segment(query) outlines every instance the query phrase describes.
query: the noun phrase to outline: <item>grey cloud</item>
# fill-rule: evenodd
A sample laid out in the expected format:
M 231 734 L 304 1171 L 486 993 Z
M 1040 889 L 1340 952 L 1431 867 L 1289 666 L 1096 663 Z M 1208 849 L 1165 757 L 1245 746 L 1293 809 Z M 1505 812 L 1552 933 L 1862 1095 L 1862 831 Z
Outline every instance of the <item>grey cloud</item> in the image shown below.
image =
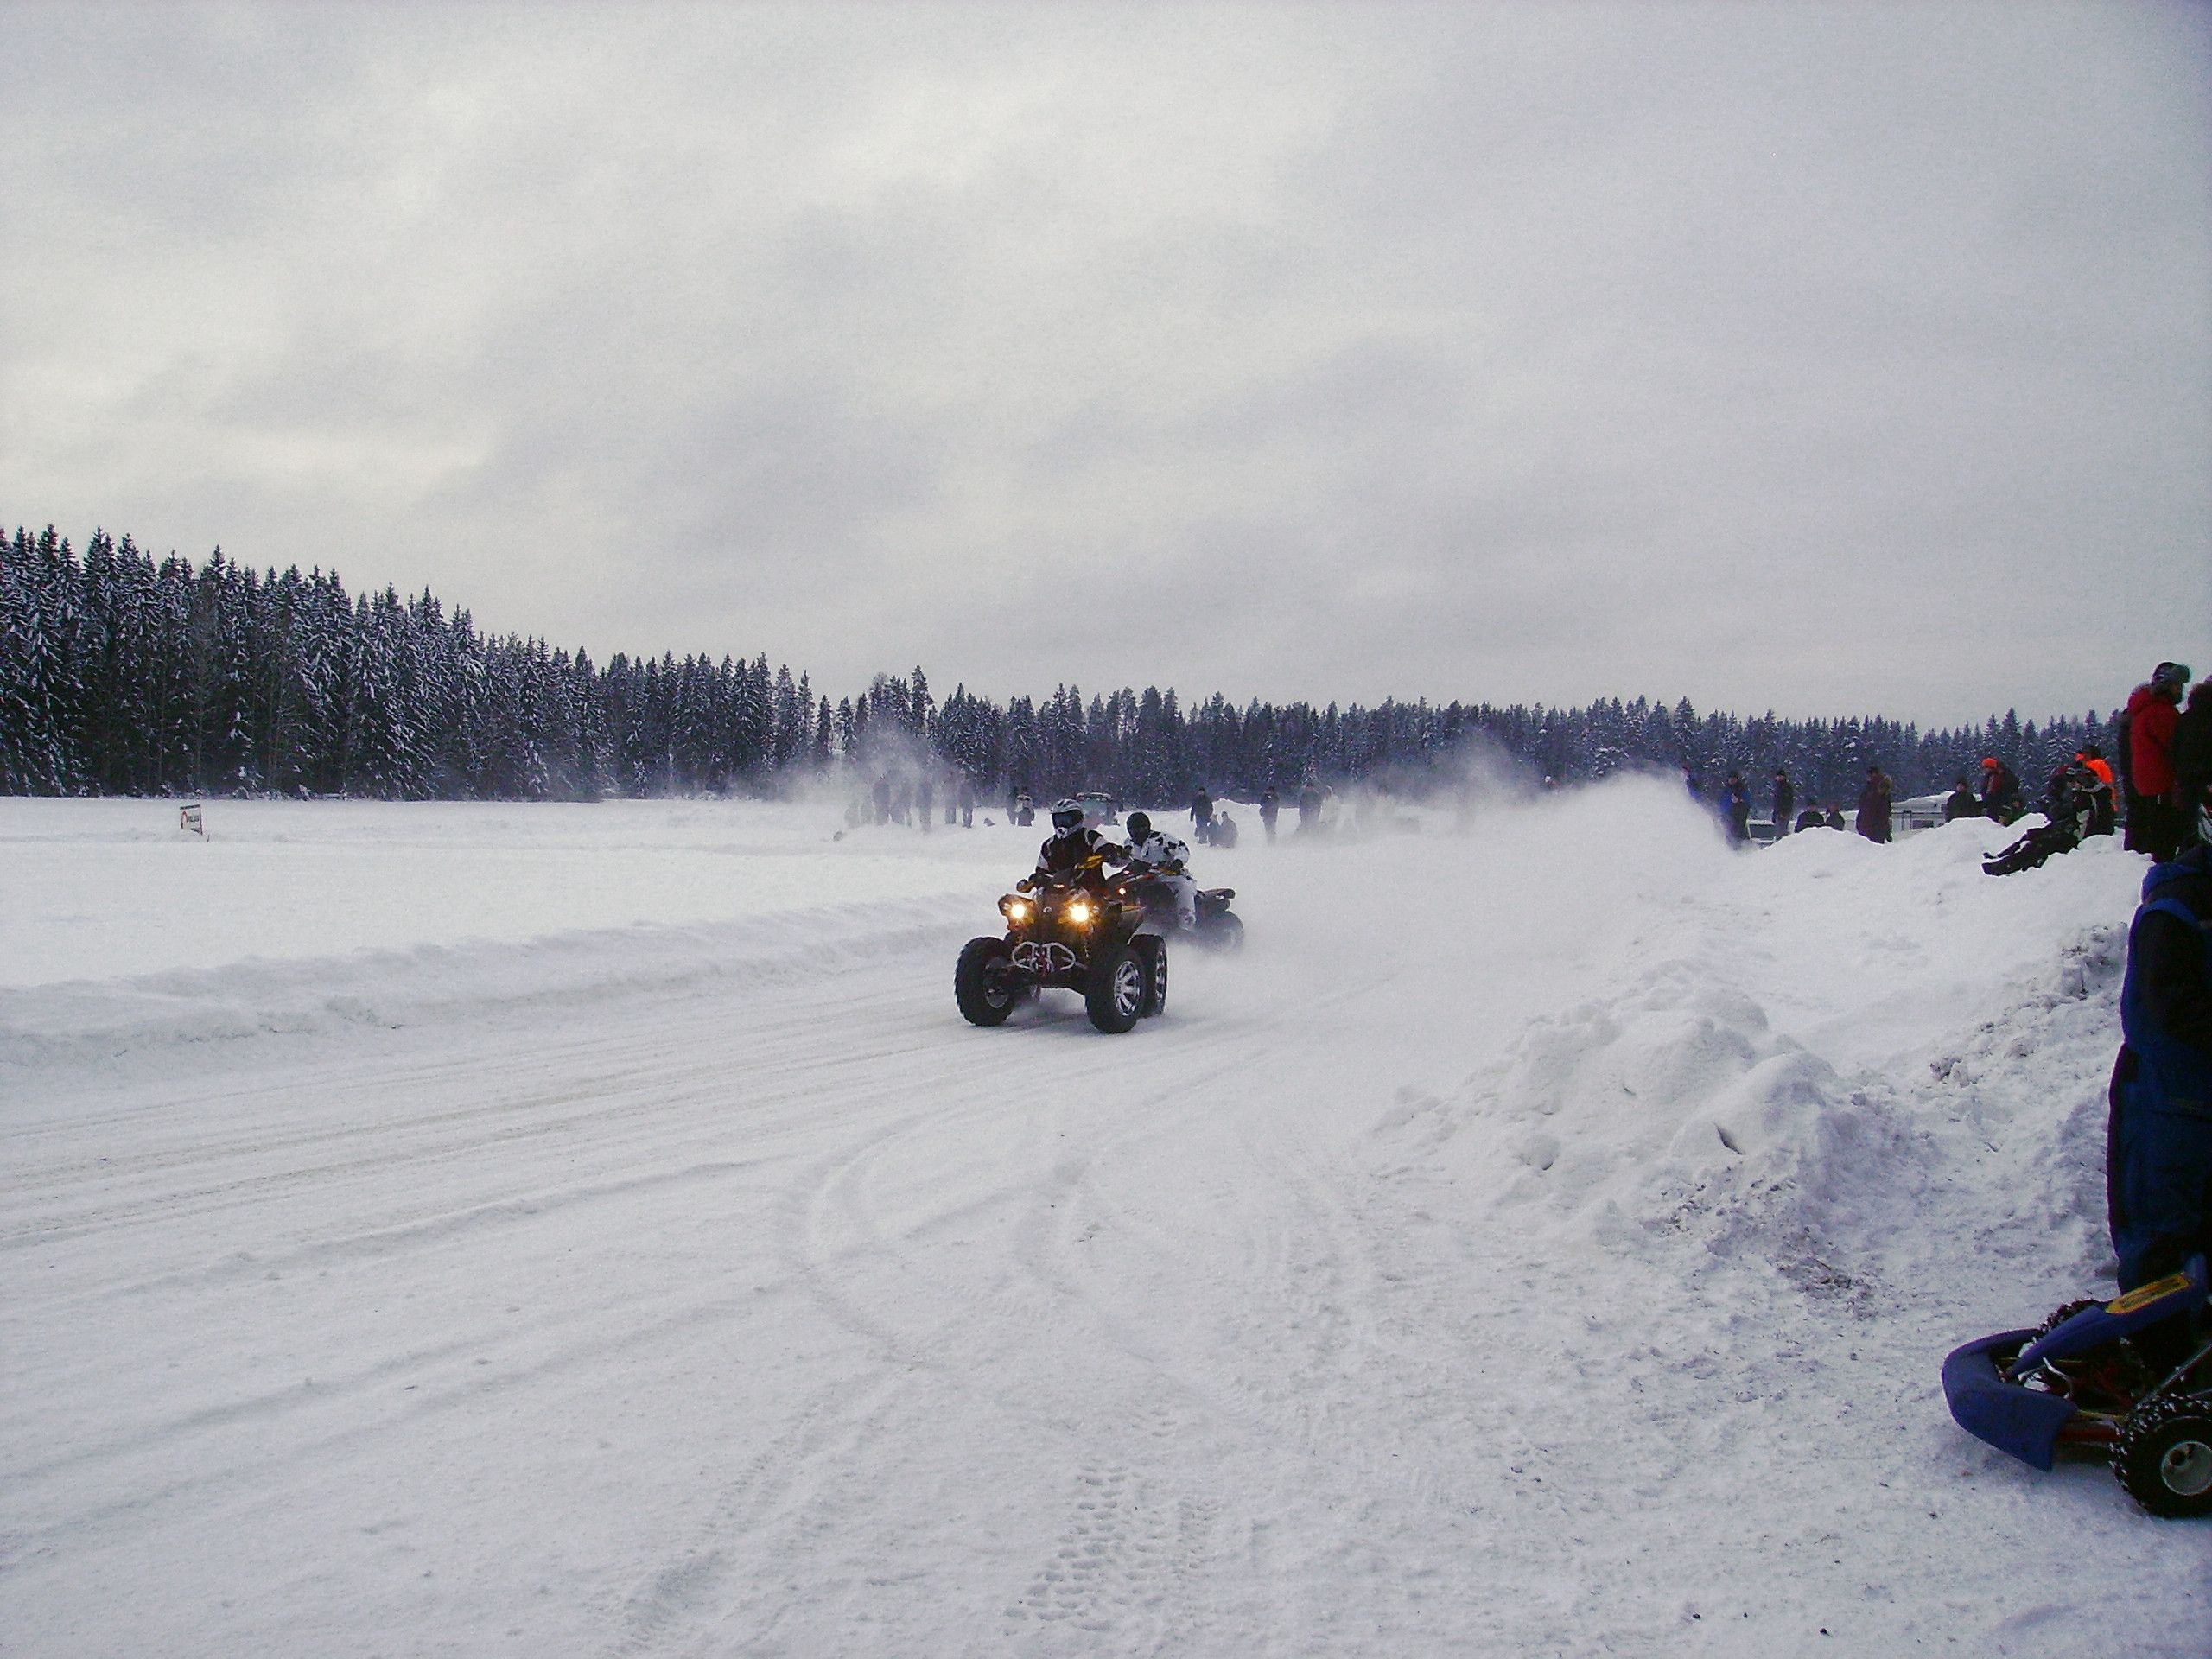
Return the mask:
M 109 4 L 0 11 L 0 45 L 27 87 L 2 149 L 0 253 L 0 372 L 34 392 L 0 411 L 0 502 L 23 518 L 105 523 L 157 544 L 342 565 L 352 580 L 431 585 L 490 624 L 610 650 L 766 650 L 839 685 L 913 663 L 1002 694 L 1068 678 L 1283 696 L 1692 695 L 1700 703 L 1961 718 L 1995 705 L 2101 707 L 2212 617 L 2212 221 L 2202 12 L 2126 6 L 1402 6 L 1299 8 L 145 8 Z

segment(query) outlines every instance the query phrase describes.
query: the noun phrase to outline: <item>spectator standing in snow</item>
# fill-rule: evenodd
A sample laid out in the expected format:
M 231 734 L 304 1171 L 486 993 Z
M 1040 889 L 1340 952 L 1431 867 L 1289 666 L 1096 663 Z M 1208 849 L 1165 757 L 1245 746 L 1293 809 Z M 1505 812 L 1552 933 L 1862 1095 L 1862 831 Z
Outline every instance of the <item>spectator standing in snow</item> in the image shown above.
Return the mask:
M 2149 853 L 2158 863 L 2172 860 L 2183 838 L 2183 814 L 2174 798 L 2176 787 L 2171 753 L 2178 707 L 2190 673 L 2187 666 L 2169 662 L 2158 664 L 2151 680 L 2132 692 L 2123 719 L 2120 773 L 2133 792 L 2128 796 L 2126 845 L 2129 850 Z
M 1857 805 L 1856 830 L 1861 836 L 1878 843 L 1888 843 L 1891 838 L 1891 783 L 1878 766 L 1870 766 Z
M 2182 817 L 2183 844 L 2207 842 L 2207 809 L 2212 806 L 2212 678 L 2200 683 L 2190 692 L 2186 706 L 2177 720 L 2171 756 L 2176 779 L 2176 804 Z
M 1751 805 L 1747 789 L 1739 772 L 1732 770 L 1726 775 L 1723 785 L 1722 802 L 1729 840 L 1732 845 L 1741 846 L 1749 839 L 1748 819 Z
M 2195 1254 L 2212 1248 L 2212 956 L 2206 937 L 2212 925 L 2212 850 L 2198 846 L 2145 875 L 2141 906 L 2131 926 L 2120 1008 L 2124 1039 L 2111 1081 L 2107 1165 L 2109 1221 L 2123 1293 L 2175 1273 Z M 2187 1314 L 2139 1332 L 2133 1340 L 2155 1370 L 2167 1369 L 2186 1357 Z
M 1319 828 L 1322 802 L 1321 793 L 1313 782 L 1309 781 L 1301 787 L 1297 798 L 1298 832 L 1303 834 Z
M 1777 837 L 1789 833 L 1796 801 L 1794 788 L 1784 770 L 1777 768 L 1774 774 L 1771 817 Z
M 1208 791 L 1202 785 L 1197 791 L 1190 804 L 1189 811 L 1192 824 L 1194 839 L 1202 844 L 1209 842 L 1211 837 L 1214 815 L 1213 803 Z
M 1973 817 L 1981 816 L 1981 804 L 1970 788 L 1965 776 L 1960 776 L 1955 781 L 1955 788 L 1944 803 L 1942 816 L 1947 823 L 1963 817 Z
M 1992 755 L 1983 760 L 1980 796 L 1982 816 L 2009 824 L 2019 816 L 2024 807 L 2018 777 L 2010 766 Z
M 1277 791 L 1271 786 L 1263 791 L 1259 803 L 1259 811 L 1267 841 L 1271 843 L 1274 841 L 1280 807 L 1280 799 Z

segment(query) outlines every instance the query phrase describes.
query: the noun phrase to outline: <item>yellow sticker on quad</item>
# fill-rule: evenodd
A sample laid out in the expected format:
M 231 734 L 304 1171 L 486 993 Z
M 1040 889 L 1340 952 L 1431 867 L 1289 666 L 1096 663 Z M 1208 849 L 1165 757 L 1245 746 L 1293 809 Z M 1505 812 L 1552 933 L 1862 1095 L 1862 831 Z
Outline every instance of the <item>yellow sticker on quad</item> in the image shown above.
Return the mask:
M 2117 1316 L 2129 1314 L 2164 1297 L 2188 1287 L 2192 1282 L 2187 1273 L 2181 1273 L 2137 1288 L 2107 1306 L 2105 1311 L 2109 1314 Z

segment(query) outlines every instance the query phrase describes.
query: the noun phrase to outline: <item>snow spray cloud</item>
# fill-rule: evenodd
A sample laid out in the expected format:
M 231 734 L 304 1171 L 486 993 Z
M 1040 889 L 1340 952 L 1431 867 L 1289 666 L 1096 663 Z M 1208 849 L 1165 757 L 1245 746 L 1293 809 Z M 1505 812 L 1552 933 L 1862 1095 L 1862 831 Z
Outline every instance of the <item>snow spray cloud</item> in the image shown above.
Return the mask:
M 1579 997 L 1580 976 L 1607 940 L 1725 870 L 1732 855 L 1706 815 L 1669 779 L 1627 775 L 1583 788 L 1548 791 L 1475 760 L 1465 778 L 1471 810 L 1453 793 L 1423 801 L 1388 797 L 1388 818 L 1371 813 L 1363 833 L 1355 804 L 1335 830 L 1284 831 L 1274 846 L 1242 842 L 1234 853 L 1194 849 L 1193 871 L 1203 885 L 1234 885 L 1251 940 L 1244 958 L 1218 975 L 1187 951 L 1178 957 L 1253 1016 L 1325 994 L 1340 1020 L 1396 1027 L 1418 1051 L 1465 1057 L 1460 1076 L 1514 1020 Z M 1443 1046 L 1420 1027 L 1438 1016 L 1427 995 L 1406 995 L 1408 980 L 1450 987 L 1448 1020 L 1459 1035 Z M 1365 1090 L 1369 1084 L 1348 1076 L 1345 1086 Z

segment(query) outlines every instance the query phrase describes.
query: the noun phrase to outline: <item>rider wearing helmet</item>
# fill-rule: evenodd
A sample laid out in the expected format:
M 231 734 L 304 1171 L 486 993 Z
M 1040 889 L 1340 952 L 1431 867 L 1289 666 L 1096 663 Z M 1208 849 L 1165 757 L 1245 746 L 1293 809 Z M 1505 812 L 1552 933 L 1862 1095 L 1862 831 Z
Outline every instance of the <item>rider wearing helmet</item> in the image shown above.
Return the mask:
M 1127 856 L 1128 849 L 1112 842 L 1087 823 L 1089 810 L 1082 801 L 1065 798 L 1054 804 L 1051 814 L 1054 834 L 1042 844 L 1035 872 L 1018 885 L 1024 890 L 1049 880 L 1064 880 L 1082 874 L 1092 858 L 1119 860 Z
M 1148 814 L 1136 810 L 1127 818 L 1130 839 L 1127 874 L 1154 876 L 1173 893 L 1179 926 L 1185 931 L 1195 931 L 1197 887 L 1185 870 L 1189 848 L 1181 841 L 1153 829 Z

